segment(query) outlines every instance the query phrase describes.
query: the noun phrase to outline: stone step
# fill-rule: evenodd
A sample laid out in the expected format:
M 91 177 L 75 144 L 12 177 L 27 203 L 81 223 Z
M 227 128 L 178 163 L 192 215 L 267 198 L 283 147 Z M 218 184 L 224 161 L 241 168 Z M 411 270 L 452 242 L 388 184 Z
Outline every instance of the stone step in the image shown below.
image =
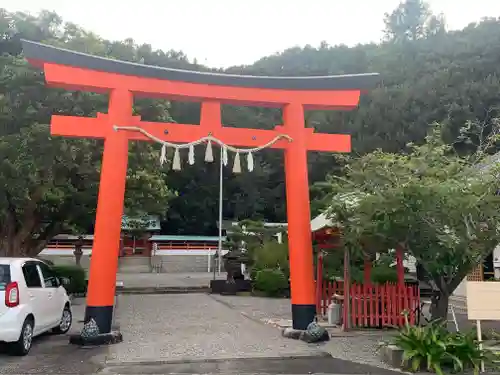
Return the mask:
M 210 293 L 210 288 L 207 286 L 191 286 L 173 287 L 175 286 L 163 287 L 159 286 L 155 287 L 128 287 L 124 285 L 120 287 L 118 285 L 116 289 L 117 294 L 178 294 L 201 293 Z
M 124 256 L 119 259 L 119 264 L 124 266 L 147 265 L 149 266 L 151 261 L 150 257 L 144 256 Z
M 120 265 L 118 271 L 120 273 L 126 273 L 128 274 L 133 273 L 131 274 L 138 273 L 150 273 L 152 268 L 148 265 L 144 265 L 124 266 Z
M 119 263 L 118 272 L 123 273 L 151 273 L 151 258 L 144 256 L 126 256 L 119 259 Z
M 153 262 L 157 267 L 159 269 L 161 265 L 161 273 L 174 273 L 197 272 L 207 272 L 208 268 L 208 259 L 206 255 L 164 255 L 160 256 L 153 256 Z

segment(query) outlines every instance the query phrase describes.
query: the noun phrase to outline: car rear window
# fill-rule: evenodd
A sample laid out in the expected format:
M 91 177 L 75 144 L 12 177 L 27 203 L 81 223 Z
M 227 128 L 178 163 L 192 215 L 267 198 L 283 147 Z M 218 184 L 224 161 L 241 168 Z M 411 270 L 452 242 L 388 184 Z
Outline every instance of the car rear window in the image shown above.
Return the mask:
M 11 265 L 0 265 L 0 291 L 4 291 L 7 284 L 11 281 L 10 266 Z

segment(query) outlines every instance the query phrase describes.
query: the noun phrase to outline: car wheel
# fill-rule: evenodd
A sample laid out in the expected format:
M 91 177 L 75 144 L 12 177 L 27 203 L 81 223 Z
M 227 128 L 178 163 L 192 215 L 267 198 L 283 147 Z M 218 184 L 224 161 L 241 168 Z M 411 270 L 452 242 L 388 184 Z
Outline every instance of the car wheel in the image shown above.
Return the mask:
M 64 334 L 68 332 L 72 324 L 72 314 L 71 310 L 69 306 L 65 306 L 65 307 L 62 313 L 61 319 L 59 325 L 53 329 L 53 332 L 57 334 Z
M 17 342 L 10 344 L 11 354 L 19 356 L 24 356 L 28 354 L 30 350 L 32 345 L 33 335 L 34 323 L 32 318 L 26 318 L 23 324 L 20 336 Z

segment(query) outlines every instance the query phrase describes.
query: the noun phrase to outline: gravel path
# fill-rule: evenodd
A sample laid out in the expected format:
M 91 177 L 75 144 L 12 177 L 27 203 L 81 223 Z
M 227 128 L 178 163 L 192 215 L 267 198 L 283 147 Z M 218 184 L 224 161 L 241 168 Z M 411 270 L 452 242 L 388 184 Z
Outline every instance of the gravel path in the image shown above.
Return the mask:
M 289 299 L 279 298 L 248 297 L 246 296 L 230 296 L 214 295 L 211 297 L 248 316 L 262 321 L 273 318 L 282 319 L 292 319 L 291 310 L 291 303 Z
M 377 351 L 380 342 L 387 340 L 392 336 L 393 332 L 389 331 L 353 331 L 343 334 L 336 333 L 331 339 L 320 348 L 334 356 L 332 357 L 385 368 L 389 368 L 380 361 Z M 262 321 L 272 318 L 285 319 L 291 319 L 290 299 L 276 299 L 253 297 L 225 296 L 213 296 L 218 300 L 238 311 L 243 314 Z
M 119 295 L 117 319 L 124 337 L 124 342 L 110 347 L 109 364 L 143 361 L 213 358 L 240 358 L 313 355 L 322 353 L 316 346 L 310 347 L 303 342 L 282 338 L 278 330 L 244 317 L 241 313 L 205 294 L 186 294 L 182 295 Z
M 333 356 L 332 357 L 345 360 L 363 364 L 370 365 L 382 368 L 391 369 L 391 368 L 381 361 L 378 352 L 379 342 L 390 340 L 391 334 L 387 332 L 379 332 L 375 333 L 371 332 L 367 333 L 358 331 L 345 336 L 332 337 L 330 341 L 322 348 Z

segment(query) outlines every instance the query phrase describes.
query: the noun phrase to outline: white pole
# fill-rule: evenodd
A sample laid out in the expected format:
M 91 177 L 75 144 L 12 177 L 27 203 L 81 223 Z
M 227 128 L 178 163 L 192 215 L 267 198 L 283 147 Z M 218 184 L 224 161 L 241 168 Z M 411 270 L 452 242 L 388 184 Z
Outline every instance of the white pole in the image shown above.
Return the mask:
M 479 344 L 479 348 L 482 352 L 483 347 L 482 338 L 482 333 L 481 322 L 482 321 L 478 320 L 476 322 L 477 337 Z M 485 368 L 484 361 L 481 361 L 480 366 L 480 368 L 481 372 L 485 372 Z
M 218 254 L 218 274 L 221 275 L 221 262 L 222 240 L 222 229 L 223 207 L 223 149 L 224 148 L 220 147 L 220 165 L 219 188 L 219 225 Z

